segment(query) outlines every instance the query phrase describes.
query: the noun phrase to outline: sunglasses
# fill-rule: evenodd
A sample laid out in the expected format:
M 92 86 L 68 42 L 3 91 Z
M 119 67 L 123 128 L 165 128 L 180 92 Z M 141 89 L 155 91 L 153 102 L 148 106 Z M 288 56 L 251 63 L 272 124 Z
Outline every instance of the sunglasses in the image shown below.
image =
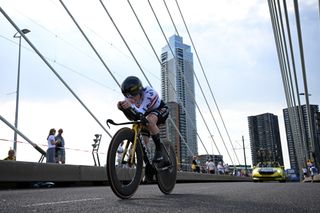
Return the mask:
M 133 94 L 126 93 L 125 96 L 127 98 L 133 98 L 137 96 L 138 94 L 139 96 L 139 93 Z

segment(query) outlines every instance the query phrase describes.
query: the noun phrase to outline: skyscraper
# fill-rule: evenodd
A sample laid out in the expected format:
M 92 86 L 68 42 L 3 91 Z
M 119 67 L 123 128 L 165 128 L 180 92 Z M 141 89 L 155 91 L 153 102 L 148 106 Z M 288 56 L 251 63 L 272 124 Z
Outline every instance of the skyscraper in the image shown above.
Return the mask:
M 252 162 L 254 166 L 261 161 L 276 161 L 283 165 L 283 158 L 281 144 L 279 129 L 278 121 L 278 117 L 270 113 L 260 114 L 262 115 L 250 116 L 248 117 L 249 131 L 251 148 Z
M 161 61 L 162 64 L 161 69 L 161 75 L 162 99 L 166 102 L 175 102 L 179 108 L 179 116 L 175 116 L 176 119 L 179 119 L 178 123 L 179 131 L 183 138 L 177 136 L 178 133 L 172 128 L 169 129 L 169 134 L 173 138 L 179 137 L 180 147 L 180 164 L 189 164 L 189 156 L 198 154 L 196 131 L 196 118 L 194 98 L 195 98 L 194 80 L 193 73 L 193 57 L 190 46 L 183 43 L 182 37 L 174 35 L 168 39 L 170 46 L 167 45 L 162 48 Z M 171 107 L 172 110 L 177 108 Z
M 291 168 L 295 170 L 297 174 L 301 174 L 302 168 L 306 166 L 306 162 L 310 159 L 315 161 L 318 167 L 320 162 L 320 137 L 319 139 L 320 130 L 318 122 L 319 109 L 318 105 L 310 105 L 311 115 L 312 120 L 311 121 L 313 132 L 312 134 L 314 138 L 314 144 L 311 144 L 310 135 L 308 125 L 308 120 L 307 109 L 306 105 L 301 105 L 301 116 L 299 116 L 298 107 L 287 108 L 283 109 L 284 120 L 285 124 L 286 134 L 289 154 L 290 164 Z M 301 125 L 298 124 L 301 122 Z

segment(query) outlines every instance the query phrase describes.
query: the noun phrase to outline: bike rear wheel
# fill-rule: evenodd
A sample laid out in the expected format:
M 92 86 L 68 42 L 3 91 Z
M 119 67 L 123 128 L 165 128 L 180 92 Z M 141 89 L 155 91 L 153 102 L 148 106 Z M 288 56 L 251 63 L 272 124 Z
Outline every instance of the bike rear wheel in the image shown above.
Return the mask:
M 143 162 L 143 155 L 141 145 L 138 140 L 136 146 L 135 153 L 133 153 L 131 147 L 133 143 L 134 134 L 132 129 L 128 128 L 122 128 L 115 134 L 110 143 L 107 156 L 107 174 L 109 183 L 112 190 L 119 198 L 126 199 L 130 198 L 134 194 L 138 188 L 141 181 L 142 176 Z M 134 157 L 132 162 L 131 156 L 135 156 Z M 120 152 L 122 147 L 122 153 Z
M 157 179 L 158 186 L 161 192 L 165 194 L 170 194 L 174 188 L 175 187 L 177 172 L 177 165 L 175 151 L 173 147 L 170 143 L 165 143 L 162 145 L 164 145 L 168 153 L 171 163 L 171 165 L 166 169 L 162 171 L 160 170 L 161 171 L 158 170 L 156 175 Z

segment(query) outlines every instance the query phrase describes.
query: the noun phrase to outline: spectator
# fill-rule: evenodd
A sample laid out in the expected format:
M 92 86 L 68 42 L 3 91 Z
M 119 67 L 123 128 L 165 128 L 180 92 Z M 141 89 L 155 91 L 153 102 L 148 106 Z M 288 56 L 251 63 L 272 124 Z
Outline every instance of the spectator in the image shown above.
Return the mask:
M 311 181 L 312 183 L 314 179 L 314 175 L 317 175 L 318 173 L 318 172 L 317 168 L 313 165 L 311 165 L 310 167 L 310 171 Z
M 304 179 L 308 177 L 308 173 L 307 168 L 303 167 L 305 168 L 302 168 L 303 173 L 304 177 Z
M 197 164 L 194 158 L 191 165 L 192 172 L 196 172 L 196 166 Z
M 55 151 L 56 162 L 58 163 L 65 164 L 65 143 L 64 139 L 62 135 L 63 131 L 63 129 L 59 129 L 58 131 L 58 135 L 55 138 L 56 142 Z
M 308 160 L 307 163 L 307 167 L 310 168 L 313 164 L 311 160 Z
M 122 141 L 117 150 L 117 157 L 118 167 L 121 167 L 122 163 L 122 160 L 123 150 L 124 152 L 123 147 L 123 143 Z
M 225 164 L 224 168 L 225 166 L 225 173 L 227 176 L 230 172 L 230 169 L 228 164 Z
M 55 145 L 56 147 L 55 135 L 56 131 L 53 127 L 51 130 L 50 128 L 49 134 L 47 138 L 48 143 L 48 147 L 47 151 L 46 160 L 47 163 L 56 163 L 55 156 Z
M 214 164 L 212 159 L 210 159 L 207 165 L 207 169 L 209 174 L 214 174 L 215 172 L 215 164 Z
M 16 159 L 15 155 L 15 151 L 11 149 L 8 151 L 8 156 L 2 160 L 11 160 L 15 161 Z
M 235 169 L 234 172 L 234 176 L 240 176 L 241 174 L 239 170 L 237 169 Z
M 206 173 L 209 173 L 208 166 L 210 159 L 211 158 L 207 158 L 207 162 L 206 160 L 205 165 Z
M 222 164 L 222 162 L 219 162 L 217 167 L 219 175 L 220 174 L 224 174 L 224 168 Z
M 199 174 L 200 172 L 200 167 L 201 163 L 199 159 L 198 158 L 197 156 L 196 159 L 196 164 L 197 162 L 196 170 Z
M 197 172 L 200 173 L 200 168 L 197 162 L 197 157 L 195 156 L 193 157 L 192 166 L 192 170 L 193 172 Z

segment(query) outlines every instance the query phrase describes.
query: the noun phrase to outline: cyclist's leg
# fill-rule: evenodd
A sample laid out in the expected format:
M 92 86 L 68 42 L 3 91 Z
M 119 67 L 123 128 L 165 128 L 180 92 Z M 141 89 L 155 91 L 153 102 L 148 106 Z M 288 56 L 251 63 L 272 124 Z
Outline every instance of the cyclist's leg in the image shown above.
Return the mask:
M 150 153 L 147 146 L 148 146 L 150 136 L 150 132 L 145 128 L 144 127 L 141 131 L 141 134 L 143 138 L 145 148 L 144 146 L 143 149 L 144 154 L 145 170 L 145 176 L 144 181 L 147 182 L 151 182 L 154 180 L 154 176 L 156 173 L 154 166 L 150 164 L 149 157 L 150 157 L 149 155 Z
M 141 130 L 141 134 L 143 138 L 143 140 L 146 146 L 149 142 L 150 134 L 150 133 L 147 127 L 143 127 Z
M 152 182 L 154 180 L 154 176 L 156 173 L 156 171 L 153 165 L 152 165 L 148 162 L 147 164 L 146 162 L 145 169 L 145 179 L 143 179 L 147 182 Z
M 155 150 L 154 161 L 157 162 L 161 161 L 163 159 L 162 155 L 161 146 L 160 135 L 160 131 L 157 125 L 158 119 L 157 115 L 151 112 L 151 113 L 146 116 L 146 117 L 148 121 L 147 127 L 151 134 L 152 139 L 155 144 Z
M 168 107 L 164 105 L 164 106 L 158 109 L 151 111 L 149 115 L 147 115 L 148 122 L 150 119 L 150 125 L 148 125 L 151 135 L 156 147 L 154 159 L 155 162 L 159 162 L 163 160 L 164 158 L 162 150 L 163 149 L 162 144 L 160 138 L 160 133 L 159 135 L 160 130 L 158 126 L 159 125 L 164 124 L 169 114 Z

